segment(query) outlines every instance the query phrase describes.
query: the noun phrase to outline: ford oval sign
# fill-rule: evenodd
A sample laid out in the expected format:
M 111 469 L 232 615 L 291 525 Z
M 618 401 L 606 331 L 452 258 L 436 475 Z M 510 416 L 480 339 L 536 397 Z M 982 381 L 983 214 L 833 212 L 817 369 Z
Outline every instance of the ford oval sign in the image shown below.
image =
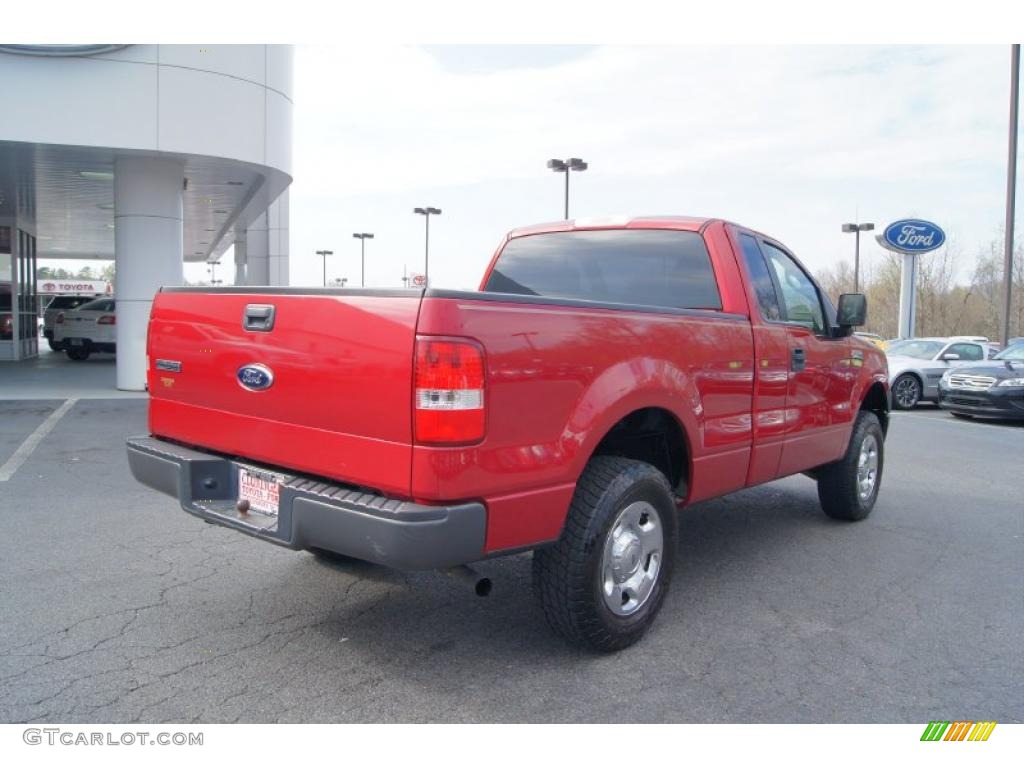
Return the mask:
M 904 219 L 892 223 L 884 230 L 883 237 L 884 242 L 890 249 L 906 253 L 914 254 L 930 252 L 942 246 L 945 241 L 945 234 L 939 226 L 931 222 L 915 219 Z
M 239 383 L 243 388 L 252 391 L 262 391 L 271 387 L 274 382 L 274 374 L 267 366 L 260 364 L 249 364 L 239 368 L 236 375 Z

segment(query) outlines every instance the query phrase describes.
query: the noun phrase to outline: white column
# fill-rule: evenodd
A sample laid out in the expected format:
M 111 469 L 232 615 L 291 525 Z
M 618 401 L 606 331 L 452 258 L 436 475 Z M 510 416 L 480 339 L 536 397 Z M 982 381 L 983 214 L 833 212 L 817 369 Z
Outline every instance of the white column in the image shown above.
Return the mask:
M 280 286 L 289 286 L 289 192 L 287 188 L 271 205 L 268 210 L 268 237 L 269 285 Z
M 265 212 L 247 229 L 246 238 L 246 255 L 247 259 L 246 278 L 246 285 L 257 286 L 264 286 L 269 285 L 269 266 L 268 262 L 269 250 L 267 216 Z
M 903 254 L 902 259 L 898 331 L 898 338 L 912 338 L 914 334 L 916 311 L 916 262 L 917 256 L 913 254 Z
M 117 388 L 123 390 L 144 390 L 146 379 L 146 333 L 153 296 L 161 286 L 183 285 L 183 161 L 143 157 L 118 157 L 115 163 L 115 293 L 117 301 Z
M 247 262 L 246 245 L 246 240 L 240 236 L 233 242 L 234 252 L 234 263 L 235 267 L 234 280 L 234 285 L 238 286 L 246 284 L 246 266 Z

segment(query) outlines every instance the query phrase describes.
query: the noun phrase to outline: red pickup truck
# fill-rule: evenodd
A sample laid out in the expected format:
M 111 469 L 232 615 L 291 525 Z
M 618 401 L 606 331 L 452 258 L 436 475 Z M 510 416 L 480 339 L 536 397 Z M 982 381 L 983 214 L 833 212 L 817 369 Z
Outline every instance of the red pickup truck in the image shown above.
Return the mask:
M 727 221 L 655 216 L 623 221 L 568 221 L 515 230 L 504 239 L 476 292 L 252 287 L 165 288 L 155 297 L 148 333 L 149 435 L 128 440 L 130 468 L 139 481 L 177 498 L 188 513 L 285 547 L 340 554 L 402 569 L 450 568 L 509 553 L 533 550 L 534 587 L 549 624 L 569 640 L 607 651 L 638 641 L 658 611 L 670 584 L 677 541 L 677 507 L 801 472 L 815 478 L 824 512 L 843 521 L 869 515 L 879 491 L 890 402 L 885 356 L 851 333 L 865 318 L 864 296 L 845 294 L 836 309 L 789 250 L 772 238 Z

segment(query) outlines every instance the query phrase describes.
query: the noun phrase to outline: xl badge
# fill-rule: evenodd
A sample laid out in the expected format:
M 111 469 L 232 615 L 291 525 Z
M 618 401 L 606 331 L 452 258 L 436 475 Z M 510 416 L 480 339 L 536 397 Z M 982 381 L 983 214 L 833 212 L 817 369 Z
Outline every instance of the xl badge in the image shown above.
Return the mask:
M 244 388 L 251 391 L 262 391 L 271 387 L 274 382 L 274 374 L 267 366 L 260 364 L 249 364 L 239 368 L 236 375 L 239 384 Z

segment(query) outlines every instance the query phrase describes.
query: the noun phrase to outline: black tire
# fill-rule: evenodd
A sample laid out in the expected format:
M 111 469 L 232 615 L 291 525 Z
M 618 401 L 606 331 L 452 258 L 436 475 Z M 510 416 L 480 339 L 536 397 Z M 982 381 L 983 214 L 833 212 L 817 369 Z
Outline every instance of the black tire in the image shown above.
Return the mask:
M 87 348 L 81 347 L 83 348 L 67 348 L 65 351 L 68 358 L 74 361 L 85 361 L 90 355 L 90 350 Z
M 50 350 L 58 352 L 63 350 L 62 345 L 56 342 L 52 339 L 48 339 L 48 343 Z
M 637 642 L 653 622 L 668 591 L 673 571 L 677 538 L 677 511 L 669 483 L 663 474 L 650 464 L 625 458 L 599 456 L 590 461 L 577 484 L 560 540 L 555 545 L 534 551 L 532 570 L 533 589 L 549 626 L 571 643 L 606 652 L 620 650 Z M 654 570 L 653 587 L 630 615 L 617 615 L 608 607 L 603 591 L 601 564 L 613 524 L 635 502 L 647 502 L 638 508 L 654 510 L 657 519 L 652 519 L 647 511 L 639 517 L 641 524 L 654 527 L 660 522 L 661 551 L 656 564 L 652 557 L 636 562 L 633 569 Z
M 884 463 L 884 435 L 877 416 L 869 411 L 860 411 L 854 425 L 847 450 L 843 458 L 818 470 L 818 494 L 820 503 L 827 516 L 834 519 L 848 521 L 864 520 L 871 512 L 877 499 L 882 478 Z M 869 495 L 862 496 L 858 475 L 860 467 L 862 448 L 869 446 L 868 439 L 873 438 L 876 451 L 876 467 Z
M 922 384 L 919 378 L 912 374 L 902 374 L 893 382 L 891 387 L 893 407 L 900 410 L 912 410 L 920 401 L 923 390 Z
M 973 415 L 954 411 L 950 411 L 951 415 L 956 418 L 966 420 L 970 420 L 974 418 Z

